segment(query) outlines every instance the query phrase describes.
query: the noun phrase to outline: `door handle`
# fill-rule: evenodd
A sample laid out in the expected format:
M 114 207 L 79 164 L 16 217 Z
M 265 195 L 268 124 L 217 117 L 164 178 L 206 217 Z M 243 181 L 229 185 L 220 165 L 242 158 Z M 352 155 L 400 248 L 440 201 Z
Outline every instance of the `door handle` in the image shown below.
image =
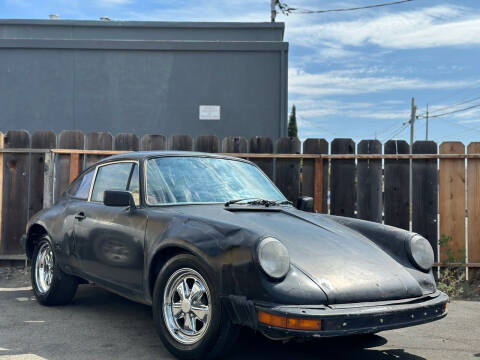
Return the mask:
M 75 219 L 78 219 L 76 220 L 81 221 L 86 218 L 85 214 L 82 212 L 79 213 L 75 215 Z

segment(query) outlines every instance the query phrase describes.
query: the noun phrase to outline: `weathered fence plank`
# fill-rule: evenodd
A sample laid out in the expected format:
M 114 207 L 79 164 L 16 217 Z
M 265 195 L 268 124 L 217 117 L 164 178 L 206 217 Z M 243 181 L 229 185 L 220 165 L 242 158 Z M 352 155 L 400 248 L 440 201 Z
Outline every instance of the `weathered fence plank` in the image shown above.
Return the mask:
M 430 243 L 434 251 L 436 262 L 438 259 L 437 249 L 438 245 L 438 224 L 437 220 L 438 210 L 438 180 L 437 159 L 413 159 L 412 162 L 413 181 L 412 186 L 412 230 L 424 236 Z M 431 141 L 416 141 L 413 145 L 412 154 L 437 154 L 438 151 L 436 142 Z
M 440 159 L 439 182 L 439 198 L 440 220 L 440 237 L 451 237 L 446 245 L 440 246 L 440 261 L 449 260 L 449 256 L 450 250 L 456 261 L 463 261 L 465 248 L 465 159 Z M 463 154 L 465 151 L 465 146 L 460 142 L 445 142 L 440 145 L 440 154 Z
M 250 139 L 249 153 L 273 153 L 273 143 L 271 138 L 261 136 L 257 136 Z M 273 159 L 249 159 L 253 162 L 271 179 L 274 179 Z
M 86 149 L 91 150 L 113 150 L 113 137 L 111 133 L 105 132 L 90 132 L 86 137 Z M 105 156 L 97 155 L 90 155 L 90 154 L 86 156 L 86 168 L 97 162 L 105 158 Z
M 31 156 L 30 168 L 29 195 L 29 208 L 28 217 L 32 216 L 43 208 L 44 190 L 44 168 L 45 154 L 39 153 L 32 153 Z M 31 149 L 51 149 L 56 148 L 56 134 L 52 131 L 37 131 L 31 135 Z
M 409 211 L 409 159 L 386 159 L 384 163 L 384 223 L 393 226 L 408 230 L 410 218 Z M 384 146 L 384 154 L 410 154 L 409 146 L 404 140 L 388 140 Z
M 58 199 L 69 184 L 70 182 L 70 155 L 66 154 L 59 154 L 56 156 L 55 173 L 55 193 L 54 202 Z M 76 130 L 63 130 L 58 136 L 58 148 L 63 149 L 84 149 L 84 136 L 83 132 Z
M 468 199 L 467 197 L 468 211 L 468 263 L 480 263 L 480 182 L 480 159 L 468 159 L 467 164 L 468 173 L 467 174 L 467 191 Z M 480 154 L 480 142 L 473 142 L 468 145 L 467 150 L 468 154 Z
M 222 141 L 222 152 L 227 153 L 247 153 L 248 151 L 248 143 L 246 138 L 242 137 L 225 137 Z
M 304 159 L 303 162 L 301 195 L 314 197 L 315 163 L 314 159 Z M 324 213 L 328 213 L 328 204 L 327 200 L 328 194 L 328 159 L 321 160 L 323 165 L 322 168 L 322 199 L 314 199 L 319 202 L 315 208 L 320 212 Z M 325 139 L 307 138 L 303 144 L 303 154 L 328 154 L 328 143 Z
M 193 147 L 193 140 L 191 136 L 189 135 L 174 135 L 170 137 L 169 142 L 169 146 L 168 146 L 170 150 L 181 151 L 192 151 Z
M 143 151 L 167 150 L 167 139 L 164 135 L 158 134 L 147 134 L 142 136 L 141 141 L 140 149 Z
M 276 171 L 275 182 L 278 188 L 280 189 L 287 199 L 291 201 L 295 204 L 299 195 L 300 181 L 299 175 L 300 167 L 300 163 L 299 159 L 277 159 L 276 164 Z M 282 137 L 277 140 L 277 153 L 282 154 L 299 154 L 301 151 L 301 143 L 299 139 L 295 137 Z
M 19 254 L 23 252 L 20 241 L 24 231 L 28 218 L 28 201 L 29 157 L 29 153 L 7 153 L 4 155 L 3 184 L 3 197 L 2 205 L 4 210 L 2 216 L 2 240 L 0 253 L 4 255 Z M 4 147 L 12 149 L 17 148 L 30 148 L 30 134 L 24 130 L 11 130 L 6 133 L 4 141 Z
M 357 166 L 358 170 L 357 177 L 358 181 L 357 186 L 357 218 L 377 222 L 382 222 L 382 161 L 372 159 L 360 160 L 359 158 Z M 382 154 L 382 144 L 377 140 L 362 140 L 358 145 L 357 154 Z
M 336 159 L 331 161 L 331 175 L 330 180 L 331 190 L 331 199 L 330 214 L 335 215 L 353 217 L 355 216 L 355 159 Z M 355 154 L 355 142 L 351 139 L 341 139 L 337 138 L 332 141 L 331 146 L 331 154 Z
M 218 153 L 219 151 L 219 140 L 217 136 L 213 135 L 200 135 L 195 138 L 195 151 L 211 153 Z
M 114 143 L 114 150 L 123 151 L 138 151 L 139 149 L 139 140 L 138 136 L 132 133 L 120 133 L 115 136 Z

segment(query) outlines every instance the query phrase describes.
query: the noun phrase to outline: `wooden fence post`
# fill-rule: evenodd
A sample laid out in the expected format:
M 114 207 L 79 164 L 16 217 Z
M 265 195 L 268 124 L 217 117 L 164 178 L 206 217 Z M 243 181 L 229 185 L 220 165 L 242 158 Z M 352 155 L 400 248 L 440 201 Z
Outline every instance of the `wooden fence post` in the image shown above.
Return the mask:
M 29 217 L 30 217 L 42 209 L 44 201 L 44 177 L 45 157 L 45 153 L 31 153 L 30 176 L 29 207 Z M 32 149 L 52 149 L 56 148 L 56 141 L 57 143 L 56 134 L 52 131 L 36 131 L 32 136 L 31 140 L 32 144 Z
M 247 140 L 243 137 L 225 137 L 222 141 L 222 152 L 227 153 L 247 153 L 248 151 L 248 144 Z
M 384 171 L 384 208 L 385 224 L 409 230 L 410 215 L 409 210 L 409 159 L 386 159 Z M 408 142 L 401 140 L 389 140 L 384 145 L 384 154 L 410 154 Z
M 219 151 L 219 140 L 217 136 L 213 135 L 200 135 L 195 138 L 195 151 L 213 153 L 218 153 Z
M 66 154 L 57 154 L 55 157 L 55 180 L 54 182 L 55 186 L 54 197 L 53 201 L 55 202 L 61 195 L 70 183 L 70 155 Z M 83 150 L 85 141 L 83 132 L 76 130 L 63 130 L 58 136 L 58 148 L 63 149 L 76 149 Z M 79 157 L 79 161 L 83 161 L 83 156 Z
M 438 223 L 437 219 L 438 211 L 438 176 L 437 159 L 412 159 L 413 180 L 412 217 L 412 230 L 424 236 L 430 243 L 434 251 L 436 262 L 438 259 Z M 437 154 L 437 144 L 432 141 L 416 141 L 413 145 L 413 154 Z
M 300 169 L 300 164 L 299 159 L 277 159 L 276 164 L 276 170 L 275 183 L 285 196 L 289 200 L 295 203 L 299 195 L 300 175 L 299 173 Z M 299 139 L 295 137 L 282 137 L 277 140 L 277 153 L 282 154 L 299 154 L 301 151 L 301 144 Z
M 140 149 L 143 151 L 167 150 L 167 140 L 165 136 L 164 135 L 156 134 L 147 134 L 142 136 L 141 141 Z
M 321 159 L 304 159 L 303 164 L 301 190 L 302 196 L 307 196 L 314 197 L 314 211 L 324 213 L 328 213 L 328 204 L 327 200 L 328 190 L 328 159 L 319 160 Z M 307 138 L 303 144 L 303 154 L 328 154 L 328 143 L 325 139 Z M 321 189 L 316 189 L 315 185 L 321 184 Z
M 44 186 L 43 195 L 43 208 L 50 207 L 54 202 L 54 196 L 55 186 L 54 182 L 55 176 L 55 156 L 53 152 L 49 152 L 45 154 L 44 161 L 44 165 L 43 182 Z
M 365 160 L 359 159 L 357 167 L 357 208 L 358 212 L 357 215 L 359 219 L 377 222 L 382 222 L 382 160 L 368 159 Z M 377 140 L 362 140 L 358 145 L 358 154 L 382 154 L 382 144 Z
M 462 157 L 461 159 L 440 159 L 439 182 L 439 198 L 440 220 L 440 237 L 446 236 L 451 238 L 447 244 L 440 246 L 440 261 L 448 260 L 447 250 L 451 251 L 456 261 L 465 261 L 465 255 L 465 217 L 466 213 L 465 202 L 465 161 Z M 465 147 L 463 143 L 459 142 L 443 142 L 440 146 L 440 154 L 461 154 L 465 153 Z
M 189 135 L 174 135 L 170 137 L 169 146 L 168 146 L 170 150 L 181 151 L 192 151 L 193 149 L 193 140 L 191 136 Z
M 76 178 L 79 174 L 81 170 L 80 158 L 80 154 L 76 153 L 72 153 L 71 155 L 70 153 L 70 158 L 69 177 L 69 183 L 72 183 Z
M 250 139 L 249 153 L 273 153 L 273 144 L 272 140 L 268 137 L 259 136 L 255 136 Z M 274 180 L 273 159 L 251 159 L 251 161 L 255 163 L 270 179 Z
M 331 161 L 331 176 L 330 180 L 331 190 L 331 200 L 330 211 L 332 215 L 355 217 L 355 159 L 335 159 Z M 333 140 L 331 144 L 331 154 L 355 154 L 355 142 L 351 139 L 342 139 L 338 138 Z
M 4 157 L 3 201 L 2 205 L 5 210 L 2 214 L 2 245 L 0 253 L 4 255 L 22 254 L 23 252 L 20 241 L 21 237 L 24 233 L 26 224 L 28 220 L 28 194 L 29 188 L 28 184 L 29 176 L 29 153 L 6 153 Z M 30 148 L 30 134 L 24 130 L 9 130 L 6 135 L 4 142 L 5 148 L 13 149 L 18 148 Z

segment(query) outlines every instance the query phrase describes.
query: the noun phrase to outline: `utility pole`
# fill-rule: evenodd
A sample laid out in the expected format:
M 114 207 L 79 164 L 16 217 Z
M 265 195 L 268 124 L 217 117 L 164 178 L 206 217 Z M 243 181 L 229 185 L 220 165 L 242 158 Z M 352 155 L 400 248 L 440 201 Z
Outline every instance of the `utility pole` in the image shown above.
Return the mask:
M 410 130 L 410 154 L 414 153 L 413 152 L 414 132 L 414 127 L 416 116 L 416 110 L 415 101 L 414 97 L 412 97 L 411 103 L 411 107 Z M 409 168 L 409 203 L 410 215 L 412 214 L 413 206 L 413 162 L 411 158 L 410 157 Z M 410 230 L 412 230 L 412 224 L 410 221 Z
M 275 22 L 276 14 L 276 5 L 278 0 L 271 0 L 271 22 Z
M 429 114 L 428 105 L 427 103 L 426 110 L 426 141 L 428 141 L 428 128 Z

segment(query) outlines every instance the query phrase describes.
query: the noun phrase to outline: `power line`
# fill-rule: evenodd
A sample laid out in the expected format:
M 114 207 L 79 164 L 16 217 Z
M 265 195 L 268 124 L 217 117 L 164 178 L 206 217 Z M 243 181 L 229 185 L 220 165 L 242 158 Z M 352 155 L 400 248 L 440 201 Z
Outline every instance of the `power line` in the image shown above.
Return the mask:
M 471 102 L 478 100 L 480 100 L 480 97 L 476 97 L 458 103 L 443 107 L 435 110 L 429 113 L 432 114 L 432 113 L 434 114 L 456 106 L 464 105 Z M 418 116 L 423 116 L 426 114 L 422 114 Z
M 387 137 L 386 136 L 384 141 L 381 141 L 384 143 L 388 141 L 393 139 L 395 137 L 401 133 L 409 126 L 409 122 L 404 123 L 401 127 L 396 129 Z
M 434 115 L 429 115 L 429 118 L 436 118 L 444 116 L 461 112 L 473 109 L 474 108 L 480 107 L 480 104 L 477 104 L 466 108 L 454 110 L 452 111 Z M 421 115 L 417 116 L 420 117 L 424 118 L 427 116 Z
M 279 7 L 283 14 L 288 15 L 291 13 L 315 14 L 327 13 L 332 12 L 341 12 L 361 10 L 388 6 L 397 5 L 409 2 L 416 1 L 414 0 L 401 0 L 387 3 L 375 4 L 366 6 L 347 8 L 332 9 L 322 10 L 314 10 L 298 8 L 294 7 L 290 7 L 286 4 L 281 2 L 278 0 L 277 3 Z
M 438 96 L 432 99 L 432 97 L 425 102 L 430 104 L 432 103 L 437 103 L 444 100 L 448 98 L 449 99 L 451 100 L 457 97 L 462 94 L 462 95 L 466 92 L 470 90 L 476 90 L 471 94 L 473 95 L 478 94 L 478 90 L 480 87 L 480 85 L 474 85 L 476 86 L 461 89 L 456 91 L 451 94 L 446 95 Z

